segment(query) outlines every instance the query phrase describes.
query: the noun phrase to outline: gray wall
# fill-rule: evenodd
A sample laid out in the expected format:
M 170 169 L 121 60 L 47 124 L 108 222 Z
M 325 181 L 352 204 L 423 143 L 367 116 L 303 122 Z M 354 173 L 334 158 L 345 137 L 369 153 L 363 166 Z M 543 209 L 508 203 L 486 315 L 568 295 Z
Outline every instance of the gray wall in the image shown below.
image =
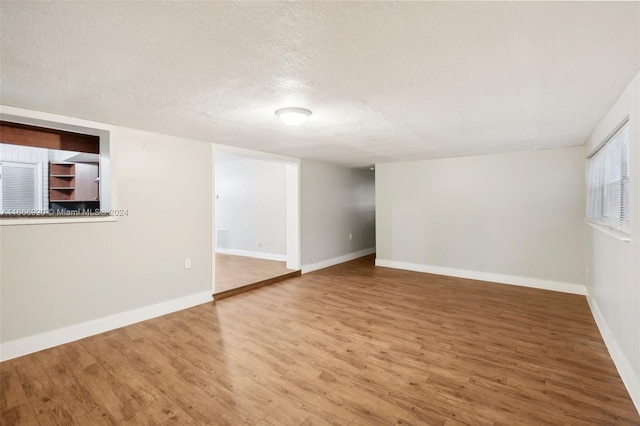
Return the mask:
M 312 264 L 342 256 L 362 250 L 375 247 L 375 185 L 374 172 L 369 170 L 351 169 L 325 163 L 302 160 L 300 166 L 301 253 L 301 262 L 303 266 Z M 348 240 L 351 233 L 352 239 Z
M 122 128 L 117 128 L 111 139 L 111 158 L 116 170 L 117 207 L 128 210 L 129 216 L 119 218 L 117 222 L 4 226 L 0 235 L 1 293 L 1 343 L 177 298 L 212 290 L 212 245 L 211 228 L 212 160 L 210 144 L 174 137 Z M 192 259 L 192 269 L 184 270 L 184 260 L 187 256 Z
M 624 241 L 591 226 L 586 226 L 587 240 L 587 261 L 589 269 L 587 283 L 592 309 L 606 343 L 620 373 L 636 405 L 640 410 L 640 74 L 637 74 L 619 99 L 602 120 L 588 141 L 583 152 L 583 157 L 589 156 L 628 116 L 630 124 L 630 179 L 631 237 L 630 241 Z
M 585 268 L 584 253 L 584 171 L 582 147 L 409 162 L 377 165 L 376 182 L 377 258 L 382 260 L 536 279 L 583 285 Z
M 216 229 L 224 229 L 230 232 L 230 249 L 286 256 L 286 241 L 287 227 L 286 218 L 287 200 L 286 163 L 246 158 L 230 154 L 216 153 L 215 182 L 215 193 L 218 197 L 215 202 Z M 261 242 L 260 248 L 255 244 Z

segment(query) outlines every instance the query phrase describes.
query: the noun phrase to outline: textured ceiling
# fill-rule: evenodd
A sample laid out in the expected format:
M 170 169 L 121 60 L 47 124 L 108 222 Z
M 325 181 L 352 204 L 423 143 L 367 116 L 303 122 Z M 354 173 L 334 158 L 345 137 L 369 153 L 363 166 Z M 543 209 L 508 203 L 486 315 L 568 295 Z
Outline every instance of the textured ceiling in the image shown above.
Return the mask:
M 10 105 L 274 153 L 353 166 L 382 162 L 581 145 L 640 67 L 640 4 L 636 2 L 417 2 L 223 2 L 1 2 L 0 102 Z M 273 111 L 285 106 L 300 106 L 313 110 L 311 118 L 302 127 L 288 128 L 278 121 Z

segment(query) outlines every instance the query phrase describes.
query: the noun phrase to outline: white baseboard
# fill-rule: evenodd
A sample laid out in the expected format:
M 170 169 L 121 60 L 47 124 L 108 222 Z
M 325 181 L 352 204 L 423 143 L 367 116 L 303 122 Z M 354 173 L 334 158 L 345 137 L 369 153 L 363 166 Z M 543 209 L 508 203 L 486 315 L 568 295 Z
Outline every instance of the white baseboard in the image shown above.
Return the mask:
M 587 295 L 587 300 L 596 323 L 611 357 L 626 388 L 638 412 L 640 413 L 640 377 L 636 374 L 629 361 L 620 347 L 616 339 L 607 324 L 600 310 L 596 301 L 589 295 Z
M 450 276 L 469 279 L 514 285 L 556 291 L 575 294 L 586 295 L 587 291 L 585 285 L 525 277 L 482 272 L 465 270 L 461 269 L 419 264 L 381 259 L 376 259 L 376 266 L 407 270 L 419 272 Z
M 325 260 L 310 264 L 302 265 L 301 273 L 304 274 L 332 266 L 349 261 L 368 255 L 372 254 L 376 252 L 376 247 L 370 248 L 351 253 L 341 256 Z
M 277 254 L 255 251 L 244 250 L 236 249 L 227 249 L 215 248 L 215 252 L 217 253 L 249 257 L 261 259 L 277 261 L 286 262 L 287 260 L 287 254 Z
M 181 310 L 212 301 L 211 290 L 191 295 L 120 313 L 47 332 L 10 341 L 0 344 L 0 361 L 4 361 L 46 349 L 118 328 Z

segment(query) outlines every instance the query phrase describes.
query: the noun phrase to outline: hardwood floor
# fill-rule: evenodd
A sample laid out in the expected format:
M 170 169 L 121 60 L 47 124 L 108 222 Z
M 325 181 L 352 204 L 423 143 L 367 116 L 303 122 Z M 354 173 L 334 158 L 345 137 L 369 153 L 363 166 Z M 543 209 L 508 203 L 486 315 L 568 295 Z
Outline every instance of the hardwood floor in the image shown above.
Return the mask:
M 214 293 L 214 297 L 215 301 L 219 301 L 229 297 L 235 296 L 246 292 L 255 290 L 275 283 L 301 275 L 301 270 L 291 271 L 282 275 L 278 275 L 278 276 L 249 284 L 244 285 L 224 291 Z
M 215 293 L 217 294 L 258 282 L 263 281 L 294 272 L 286 268 L 286 262 L 267 260 L 248 257 L 216 253 L 215 258 L 216 266 L 215 271 L 216 284 Z
M 560 293 L 374 267 L 371 256 L 214 303 L 171 314 L 0 364 L 2 424 L 97 424 L 328 425 L 561 425 L 639 425 L 640 419 L 603 344 L 584 297 Z

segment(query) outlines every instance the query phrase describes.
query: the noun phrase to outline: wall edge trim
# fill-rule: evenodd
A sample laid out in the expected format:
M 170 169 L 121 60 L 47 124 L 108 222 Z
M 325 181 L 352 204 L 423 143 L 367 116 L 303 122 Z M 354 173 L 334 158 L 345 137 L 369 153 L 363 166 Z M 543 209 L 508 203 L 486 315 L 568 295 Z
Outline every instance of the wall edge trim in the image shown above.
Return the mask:
M 563 282 L 511 275 L 484 272 L 422 264 L 412 263 L 376 258 L 376 266 L 407 270 L 411 271 L 456 277 L 497 283 L 549 290 L 582 295 L 586 295 L 587 291 L 585 286 L 581 284 Z
M 611 331 L 595 299 L 587 293 L 587 300 L 592 314 L 609 353 L 620 376 L 638 413 L 640 414 L 640 377 L 634 371 L 629 361 L 620 347 L 615 337 Z
M 0 361 L 5 361 L 64 344 L 129 325 L 199 305 L 213 300 L 210 290 L 142 307 L 92 320 L 21 338 L 5 342 L 0 344 Z
M 263 252 L 238 249 L 227 249 L 215 248 L 216 253 L 248 257 L 275 261 L 286 262 L 287 260 L 287 254 L 279 254 Z
M 324 260 L 314 263 L 302 265 L 301 273 L 304 274 L 329 267 L 356 259 L 365 256 L 375 253 L 376 249 L 375 247 L 371 247 L 366 249 L 361 250 L 344 255 Z

